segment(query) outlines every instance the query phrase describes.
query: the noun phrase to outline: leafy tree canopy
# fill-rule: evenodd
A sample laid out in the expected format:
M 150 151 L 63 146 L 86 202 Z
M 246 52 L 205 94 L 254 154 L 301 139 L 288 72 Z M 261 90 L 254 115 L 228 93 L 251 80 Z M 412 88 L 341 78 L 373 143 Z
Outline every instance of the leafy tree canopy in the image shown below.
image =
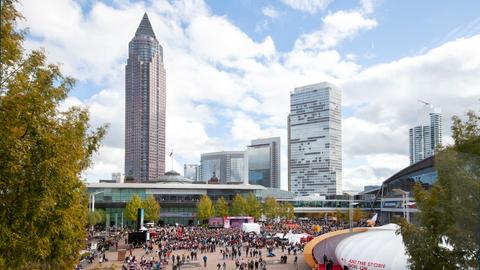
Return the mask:
M 430 190 L 423 190 L 420 184 L 415 185 L 414 196 L 418 207 L 421 211 L 417 217 L 419 225 L 407 224 L 404 220 L 401 225 L 401 232 L 406 246 L 407 252 L 410 256 L 409 263 L 411 269 L 466 269 L 479 267 L 478 262 L 480 254 L 480 137 L 479 116 L 473 112 L 469 112 L 465 123 L 458 117 L 453 117 L 452 133 L 455 144 L 439 149 L 435 157 L 435 168 L 439 177 Z M 446 244 L 452 248 L 445 248 Z
M 160 218 L 160 205 L 154 197 L 153 195 L 148 195 L 147 197 L 142 203 L 143 209 L 144 207 L 145 219 L 146 221 L 157 222 Z
M 128 220 L 133 221 L 137 221 L 137 213 L 139 208 L 143 208 L 143 206 L 141 198 L 136 194 L 134 194 L 131 199 L 127 204 L 125 210 L 125 218 Z
M 229 207 L 227 202 L 226 201 L 223 197 L 221 197 L 216 201 L 215 208 L 215 215 L 221 217 L 229 216 L 228 215 Z
M 213 204 L 211 200 L 207 195 L 203 195 L 197 205 L 197 213 L 198 219 L 204 222 L 214 215 L 214 208 Z
M 74 79 L 64 76 L 57 65 L 48 64 L 44 52 L 36 50 L 26 53 L 23 48 L 23 33 L 15 31 L 17 22 L 21 17 L 15 7 L 15 0 L 1 0 L 0 5 L 0 127 L 0 223 L 0 269 L 72 269 L 79 258 L 79 252 L 84 246 L 88 199 L 85 186 L 79 176 L 90 164 L 92 154 L 97 150 L 106 131 L 106 127 L 92 129 L 89 125 L 89 112 L 85 108 L 74 107 L 61 111 L 58 105 L 66 99 L 74 84 Z

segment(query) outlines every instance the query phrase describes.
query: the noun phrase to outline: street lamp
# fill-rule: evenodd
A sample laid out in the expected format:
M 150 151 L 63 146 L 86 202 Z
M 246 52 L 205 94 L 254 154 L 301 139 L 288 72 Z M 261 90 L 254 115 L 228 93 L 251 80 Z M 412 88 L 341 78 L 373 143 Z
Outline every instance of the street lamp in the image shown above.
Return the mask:
M 91 197 L 91 212 L 94 212 L 95 198 L 95 196 L 99 194 L 104 193 L 104 191 L 100 191 L 98 192 L 92 193 L 90 197 Z
M 353 200 L 355 193 L 353 192 L 344 192 L 349 195 L 349 227 L 351 232 L 353 229 L 353 206 L 357 204 L 356 202 L 354 205 Z
M 409 224 L 410 222 L 410 217 L 408 209 L 408 194 L 410 193 L 401 189 L 393 189 L 392 191 L 398 194 L 401 194 L 403 199 L 403 211 L 404 217 Z

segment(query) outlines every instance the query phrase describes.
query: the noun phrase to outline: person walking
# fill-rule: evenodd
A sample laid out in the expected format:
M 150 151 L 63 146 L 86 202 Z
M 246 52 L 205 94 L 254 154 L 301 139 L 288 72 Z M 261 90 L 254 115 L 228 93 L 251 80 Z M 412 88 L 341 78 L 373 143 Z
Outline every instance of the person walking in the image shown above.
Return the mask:
M 207 259 L 208 259 L 206 255 L 204 255 L 203 258 L 204 263 L 204 267 L 208 266 L 207 265 Z

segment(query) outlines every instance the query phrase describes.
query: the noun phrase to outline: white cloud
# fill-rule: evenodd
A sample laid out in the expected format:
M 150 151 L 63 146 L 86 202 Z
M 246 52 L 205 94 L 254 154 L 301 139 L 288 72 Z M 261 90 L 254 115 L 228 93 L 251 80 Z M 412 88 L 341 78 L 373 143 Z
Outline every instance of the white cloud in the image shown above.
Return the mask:
M 283 3 L 294 9 L 313 14 L 317 13 L 318 11 L 326 9 L 328 6 L 333 0 L 282 0 Z
M 280 13 L 272 6 L 265 6 L 262 10 L 262 14 L 270 18 L 271 19 L 275 19 L 279 17 Z
M 295 43 L 295 48 L 300 50 L 315 49 L 325 49 L 332 48 L 345 39 L 350 39 L 356 36 L 360 31 L 372 29 L 377 26 L 377 22 L 374 19 L 366 18 L 362 12 L 357 10 L 349 11 L 345 11 L 341 10 L 334 13 L 330 14 L 323 19 L 323 24 L 321 29 L 307 34 L 303 34 Z
M 337 12 L 327 15 L 318 30 L 298 37 L 294 48 L 287 52 L 277 51 L 273 40 L 268 36 L 260 41 L 254 40 L 224 17 L 213 15 L 203 1 L 156 1 L 150 6 L 117 2 L 111 6 L 95 1 L 85 15 L 75 2 L 65 0 L 56 2 L 25 0 L 20 7 L 33 36 L 26 42 L 29 47 L 44 46 L 51 62 L 63 62 L 62 70 L 94 87 L 94 94 L 81 100 L 77 97 L 69 97 L 61 106 L 84 105 L 90 108 L 93 126 L 107 122 L 111 124 L 104 145 L 94 159 L 94 165 L 86 173 L 90 180 L 107 177 L 114 171 L 123 171 L 124 101 L 124 69 L 128 46 L 143 13 L 147 9 L 158 39 L 164 48 L 167 77 L 167 150 L 174 149 L 176 158 L 174 168 L 181 170 L 181 162 L 198 162 L 200 153 L 225 149 L 242 149 L 255 137 L 282 136 L 283 187 L 286 183 L 286 119 L 289 109 L 289 93 L 297 86 L 328 80 L 341 85 L 344 109 L 350 111 L 343 121 L 344 175 L 345 189 L 360 189 L 365 184 L 377 184 L 406 164 L 408 151 L 408 127 L 416 123 L 416 99 L 424 99 L 443 109 L 444 117 L 444 140 L 449 137 L 449 118 L 478 105 L 480 78 L 480 35 L 447 43 L 420 55 L 366 68 L 359 65 L 353 56 L 341 55 L 334 47 L 343 41 L 354 37 L 363 30 L 371 29 L 377 25 L 375 19 L 367 17 L 373 10 L 365 0 L 358 10 Z M 218 129 L 224 129 L 225 134 L 217 134 Z M 328 1 L 321 1 L 326 7 Z

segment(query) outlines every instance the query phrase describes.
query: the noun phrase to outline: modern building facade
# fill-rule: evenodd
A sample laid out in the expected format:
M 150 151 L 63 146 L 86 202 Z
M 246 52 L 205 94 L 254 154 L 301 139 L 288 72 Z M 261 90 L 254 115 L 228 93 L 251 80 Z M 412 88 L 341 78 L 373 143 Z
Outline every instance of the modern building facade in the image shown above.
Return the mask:
M 274 137 L 270 138 L 265 138 L 253 140 L 251 141 L 251 145 L 247 147 L 245 154 L 245 162 L 248 166 L 248 182 L 251 184 L 260 185 L 273 188 L 280 188 L 280 165 L 281 167 L 280 158 L 281 154 L 280 149 L 280 137 Z
M 409 144 L 410 160 L 410 164 L 413 164 L 431 156 L 435 154 L 435 149 L 442 144 L 442 117 L 440 112 L 437 110 L 429 113 L 429 125 L 420 125 L 409 129 Z
M 247 182 L 246 175 L 246 168 L 244 160 L 244 151 L 223 151 L 221 152 L 205 153 L 201 155 L 200 176 L 200 181 L 207 182 L 213 175 L 215 172 L 215 176 L 219 178 L 220 183 L 241 183 Z
M 291 95 L 291 108 L 288 121 L 289 135 L 288 147 L 289 157 L 288 167 L 289 179 L 289 190 L 296 195 L 303 195 L 318 194 L 323 195 L 342 194 L 342 166 L 341 121 L 341 91 L 334 85 L 327 82 L 295 88 Z
M 107 215 L 106 222 L 107 226 L 115 226 L 119 227 L 127 224 L 124 214 L 126 205 L 131 199 L 133 195 L 137 195 L 144 201 L 148 195 L 153 195 L 160 204 L 161 208 L 159 221 L 154 221 L 166 224 L 197 224 L 198 220 L 197 215 L 197 205 L 202 195 L 208 195 L 214 202 L 222 196 L 229 204 L 237 194 L 245 196 L 250 192 L 255 193 L 266 188 L 258 185 L 234 184 L 229 185 L 225 184 L 210 184 L 196 183 L 179 175 L 177 172 L 170 171 L 158 178 L 156 182 L 144 183 L 87 183 L 88 192 L 95 195 L 95 209 L 101 208 L 105 210 Z
M 200 170 L 200 166 L 197 164 L 184 164 L 184 177 L 195 181 L 199 181 Z
M 126 85 L 125 140 L 125 176 L 136 182 L 149 182 L 154 181 L 165 172 L 165 134 L 166 102 L 166 73 L 163 62 L 163 49 L 156 38 L 146 12 L 133 38 L 129 44 L 129 54 L 126 69 L 126 76 L 125 81 Z

